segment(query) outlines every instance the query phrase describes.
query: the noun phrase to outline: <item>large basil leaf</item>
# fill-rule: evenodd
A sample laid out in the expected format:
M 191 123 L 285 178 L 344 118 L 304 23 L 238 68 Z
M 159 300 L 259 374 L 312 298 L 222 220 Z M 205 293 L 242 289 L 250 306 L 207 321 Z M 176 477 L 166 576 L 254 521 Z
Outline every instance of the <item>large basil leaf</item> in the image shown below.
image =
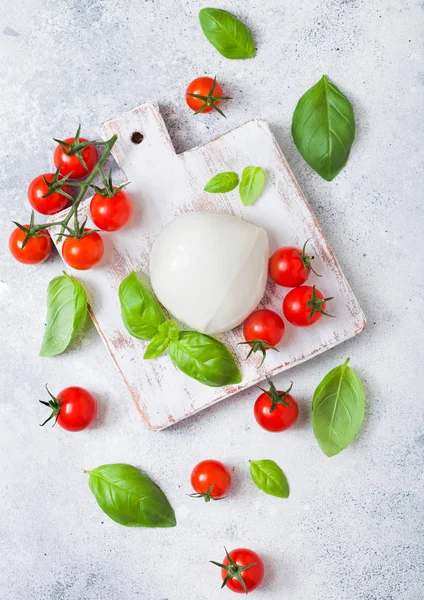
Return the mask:
M 225 57 L 231 59 L 246 59 L 255 56 L 255 48 L 252 36 L 248 28 L 238 19 L 233 15 L 225 10 L 212 8 L 202 8 L 199 13 L 199 21 L 204 34 L 210 43 Z
M 364 415 L 365 398 L 362 384 L 355 371 L 348 366 L 349 358 L 345 363 L 331 370 L 324 378 L 315 390 L 312 406 L 312 424 L 315 437 L 324 453 L 330 457 L 336 455 L 351 443 L 361 427 Z
M 286 477 L 281 468 L 272 460 L 266 460 L 250 461 L 250 472 L 253 480 L 259 489 L 270 495 L 276 496 L 281 498 L 285 498 L 289 497 L 289 485 Z
M 197 332 L 185 331 L 180 332 L 178 340 L 170 340 L 168 350 L 172 360 L 179 369 L 189 376 L 208 386 L 217 387 L 240 383 L 242 379 L 240 372 L 230 351 L 220 342 L 214 338 Z
M 142 284 L 135 272 L 131 272 L 121 283 L 119 289 L 119 296 L 121 307 L 121 313 L 124 324 L 129 333 L 135 337 L 144 340 L 151 340 L 156 334 L 160 325 L 165 322 L 165 317 L 160 305 L 147 290 Z
M 322 177 L 328 181 L 333 180 L 346 164 L 355 135 L 355 120 L 351 103 L 325 75 L 321 80 L 306 92 L 299 101 L 294 112 L 292 122 L 292 133 L 294 141 L 299 152 L 309 165 Z
M 86 293 L 82 285 L 75 279 L 66 273 L 51 280 L 48 286 L 46 327 L 40 352 L 40 356 L 48 357 L 60 354 L 65 351 L 68 346 L 83 326 L 87 315 L 87 298 Z
M 248 206 L 254 203 L 262 192 L 265 182 L 265 175 L 264 170 L 260 167 L 249 166 L 243 170 L 239 190 L 240 197 L 244 205 Z
M 126 464 L 106 464 L 85 473 L 89 473 L 89 486 L 102 510 L 113 520 L 122 525 L 130 527 L 172 527 L 176 525 L 176 521 L 174 512 L 162 490 L 146 475 L 133 466 Z
M 210 193 L 223 193 L 231 191 L 236 188 L 239 182 L 239 178 L 237 173 L 233 172 L 221 172 L 216 175 L 209 180 L 204 189 L 206 191 Z

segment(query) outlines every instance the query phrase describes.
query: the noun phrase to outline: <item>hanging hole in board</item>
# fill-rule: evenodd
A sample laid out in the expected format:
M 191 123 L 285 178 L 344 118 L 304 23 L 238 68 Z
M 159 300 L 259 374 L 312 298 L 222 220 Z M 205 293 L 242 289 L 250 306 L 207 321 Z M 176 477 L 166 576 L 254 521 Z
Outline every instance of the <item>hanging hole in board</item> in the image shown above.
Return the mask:
M 144 137 L 144 136 L 141 132 L 135 131 L 134 131 L 131 136 L 131 141 L 135 144 L 139 144 L 143 141 Z

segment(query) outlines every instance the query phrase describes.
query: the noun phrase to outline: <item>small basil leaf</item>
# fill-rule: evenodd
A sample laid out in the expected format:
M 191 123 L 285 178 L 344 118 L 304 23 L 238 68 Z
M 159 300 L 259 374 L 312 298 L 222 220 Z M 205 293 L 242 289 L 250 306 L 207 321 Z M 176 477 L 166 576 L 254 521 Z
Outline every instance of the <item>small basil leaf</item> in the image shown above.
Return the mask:
M 348 366 L 349 358 L 343 364 L 333 369 L 327 374 L 315 390 L 312 405 L 312 424 L 315 437 L 324 453 L 330 457 L 336 455 L 351 443 L 359 431 L 364 417 L 365 399 L 364 390 L 361 381 L 353 369 Z
M 162 354 L 167 349 L 170 340 L 178 341 L 179 333 L 177 325 L 172 319 L 159 326 L 157 333 L 147 347 L 143 359 L 149 359 L 156 358 Z
M 46 327 L 40 352 L 40 356 L 48 357 L 60 354 L 65 351 L 68 346 L 83 326 L 87 315 L 87 298 L 86 293 L 82 285 L 74 278 L 66 274 L 52 279 L 48 286 Z
M 164 527 L 172 527 L 176 525 L 175 514 L 166 497 L 158 485 L 153 482 L 148 476 L 131 465 L 123 464 L 107 464 L 85 472 L 89 473 L 89 486 L 102 510 L 113 520 L 122 525 L 130 527 L 147 527 L 151 528 Z
M 259 460 L 257 461 L 250 461 L 250 472 L 253 480 L 257 487 L 266 493 L 277 497 L 284 498 L 289 497 L 289 485 L 287 479 L 282 470 L 273 460 Z
M 239 178 L 237 173 L 233 172 L 221 172 L 216 175 L 209 180 L 204 189 L 206 191 L 210 193 L 223 193 L 231 191 L 236 188 L 239 182 Z
M 346 164 L 355 135 L 355 120 L 351 103 L 325 75 L 301 97 L 294 111 L 292 122 L 292 135 L 298 151 L 311 168 L 327 181 L 333 180 Z
M 260 195 L 263 189 L 265 182 L 265 175 L 264 170 L 260 167 L 248 166 L 243 171 L 239 191 L 242 202 L 245 206 L 252 205 Z
M 131 272 L 121 283 L 119 289 L 119 295 L 122 319 L 126 328 L 131 335 L 142 340 L 151 340 L 156 334 L 160 325 L 166 320 L 160 305 L 141 283 L 135 272 Z
M 177 341 L 170 340 L 168 350 L 171 358 L 177 367 L 183 372 L 189 376 L 208 386 L 217 387 L 240 383 L 242 379 L 240 372 L 230 351 L 220 342 L 214 338 L 197 332 L 185 331 L 181 332 Z
M 199 19 L 202 30 L 209 42 L 225 57 L 231 59 L 246 59 L 255 56 L 255 48 L 252 36 L 248 28 L 238 19 L 233 15 L 225 10 L 212 8 L 202 8 L 199 13 Z

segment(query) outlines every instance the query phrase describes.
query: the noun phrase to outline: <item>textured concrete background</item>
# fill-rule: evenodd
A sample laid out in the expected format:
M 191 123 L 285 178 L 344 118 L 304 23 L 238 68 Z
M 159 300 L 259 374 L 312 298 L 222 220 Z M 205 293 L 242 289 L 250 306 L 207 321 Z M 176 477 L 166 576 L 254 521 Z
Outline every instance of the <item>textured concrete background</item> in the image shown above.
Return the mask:
M 208 560 L 223 558 L 223 547 L 250 546 L 264 556 L 267 579 L 255 595 L 256 600 L 418 600 L 423 598 L 423 464 L 422 247 L 423 83 L 423 6 L 421 0 L 236 1 L 219 3 L 242 17 L 253 31 L 258 50 L 255 60 L 230 62 L 219 55 L 203 37 L 196 18 L 201 2 L 77 0 L 3 0 L 0 25 L 1 205 L 1 305 L 2 329 L 0 427 L 0 596 L 2 600 L 212 600 L 231 597 L 229 590 L 219 591 L 220 573 Z M 251 416 L 256 390 L 237 396 L 160 434 L 146 431 L 93 326 L 88 326 L 84 338 L 66 354 L 51 360 L 37 357 L 44 326 L 46 283 L 62 269 L 58 255 L 31 269 L 12 261 L 6 249 L 11 219 L 27 219 L 26 186 L 35 175 L 50 170 L 54 137 L 71 135 L 80 121 L 88 137 L 97 135 L 99 123 L 147 100 L 159 100 L 177 150 L 185 150 L 255 117 L 268 119 L 368 318 L 368 328 L 362 335 L 279 378 L 283 386 L 292 378 L 302 411 L 298 425 L 287 433 L 273 436 L 259 429 Z M 326 72 L 353 102 L 359 132 L 348 165 L 336 180 L 328 184 L 313 173 L 298 155 L 290 136 L 290 121 L 297 99 Z M 118 526 L 103 515 L 91 495 L 83 469 L 121 460 L 142 467 L 161 484 L 177 512 L 178 527 L 170 530 L 135 530 Z M 309 424 L 312 391 L 326 372 L 349 356 L 367 391 L 366 421 L 357 442 L 331 460 L 319 451 Z M 54 392 L 74 383 L 88 387 L 99 398 L 100 414 L 96 427 L 78 434 L 38 426 L 45 415 L 39 402 L 46 381 Z M 213 456 L 234 467 L 234 488 L 228 500 L 208 505 L 188 498 L 190 471 L 195 462 Z M 184 104 L 184 90 L 189 81 L 200 74 L 217 75 L 233 101 L 226 106 L 227 121 L 216 114 L 193 117 Z M 248 476 L 248 458 L 273 458 L 281 464 L 292 486 L 289 500 L 272 499 L 255 489 Z

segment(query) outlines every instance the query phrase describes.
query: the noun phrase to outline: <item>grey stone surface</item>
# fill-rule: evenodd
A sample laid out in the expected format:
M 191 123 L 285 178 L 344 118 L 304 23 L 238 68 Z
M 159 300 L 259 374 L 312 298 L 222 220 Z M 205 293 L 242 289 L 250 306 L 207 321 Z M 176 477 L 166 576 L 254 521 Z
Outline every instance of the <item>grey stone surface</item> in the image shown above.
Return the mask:
M 423 285 L 422 248 L 423 82 L 423 6 L 421 1 L 369 0 L 278 1 L 268 0 L 223 1 L 219 5 L 239 14 L 252 29 L 258 48 L 256 59 L 232 62 L 221 57 L 204 39 L 196 19 L 202 2 L 75 0 L 3 0 L 0 32 L 1 120 L 0 170 L 1 202 L 1 305 L 2 327 L 0 426 L 0 597 L 5 600 L 207 600 L 230 597 L 230 591 L 219 591 L 220 575 L 209 559 L 221 560 L 224 547 L 250 546 L 263 555 L 267 571 L 264 586 L 254 594 L 257 600 L 418 600 L 423 598 L 423 464 L 422 337 Z M 6 251 L 11 219 L 27 220 L 26 186 L 34 176 L 51 168 L 53 137 L 71 135 L 80 121 L 87 136 L 97 136 L 99 123 L 149 99 L 159 101 L 178 152 L 185 150 L 255 117 L 268 119 L 368 318 L 368 328 L 362 335 L 277 379 L 282 386 L 292 379 L 301 410 L 299 425 L 282 435 L 271 435 L 259 429 L 251 416 L 255 389 L 224 402 L 162 433 L 146 431 L 93 326 L 87 326 L 86 335 L 69 352 L 53 360 L 37 357 L 45 318 L 45 295 L 48 281 L 62 269 L 58 255 L 33 268 L 14 263 Z M 332 184 L 319 179 L 298 156 L 290 135 L 290 121 L 297 99 L 325 72 L 353 101 L 358 125 L 357 138 L 347 167 Z M 170 530 L 136 530 L 118 526 L 101 513 L 90 492 L 82 469 L 120 460 L 142 467 L 161 484 L 175 508 L 179 526 Z M 318 448 L 311 431 L 310 410 L 313 389 L 327 371 L 348 357 L 364 382 L 367 395 L 366 421 L 357 442 L 337 457 L 328 460 Z M 47 381 L 55 392 L 73 383 L 88 387 L 99 398 L 100 416 L 94 428 L 78 434 L 38 426 L 45 414 L 38 402 Z M 196 461 L 212 456 L 234 467 L 234 487 L 228 500 L 208 505 L 188 498 L 190 470 Z M 233 101 L 226 106 L 227 121 L 216 114 L 193 117 L 184 104 L 184 90 L 190 79 L 202 74 L 217 75 Z M 285 501 L 262 495 L 249 480 L 248 458 L 273 458 L 281 464 L 291 483 L 291 497 Z

